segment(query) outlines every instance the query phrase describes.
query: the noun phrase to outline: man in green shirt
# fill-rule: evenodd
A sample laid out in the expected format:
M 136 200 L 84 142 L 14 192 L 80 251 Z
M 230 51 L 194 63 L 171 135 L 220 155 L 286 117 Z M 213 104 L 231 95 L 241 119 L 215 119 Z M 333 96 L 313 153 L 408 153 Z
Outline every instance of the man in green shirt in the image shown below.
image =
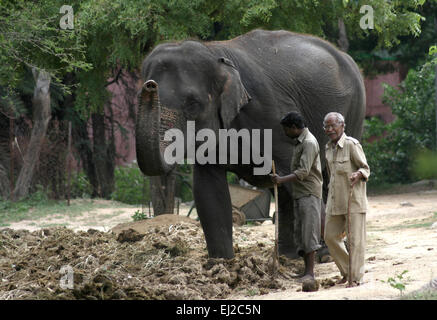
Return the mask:
M 308 129 L 303 118 L 299 113 L 291 112 L 281 120 L 281 124 L 285 133 L 288 137 L 292 138 L 295 145 L 291 163 L 291 173 L 285 176 L 271 175 L 272 182 L 279 184 L 291 181 L 293 189 L 293 195 L 294 209 L 297 222 L 295 232 L 298 244 L 298 254 L 304 257 L 305 267 L 305 271 L 302 280 L 314 279 L 314 264 L 315 252 L 320 248 L 321 224 L 322 173 L 321 172 L 320 151 L 318 142 Z

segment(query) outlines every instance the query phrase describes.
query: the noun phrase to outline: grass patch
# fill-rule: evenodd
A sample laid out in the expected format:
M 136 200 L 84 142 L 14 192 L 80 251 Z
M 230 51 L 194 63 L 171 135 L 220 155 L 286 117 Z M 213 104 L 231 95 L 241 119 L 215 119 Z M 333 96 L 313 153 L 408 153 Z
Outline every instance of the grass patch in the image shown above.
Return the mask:
M 378 184 L 369 184 L 367 187 L 367 195 L 370 196 L 387 195 L 407 193 L 416 192 L 422 191 L 435 190 L 436 188 L 435 184 L 428 184 L 426 183 L 417 185 L 411 184 L 402 184 L 396 183 L 398 184 L 388 183 L 382 183 Z
M 120 216 L 120 215 L 125 213 L 125 211 L 121 210 L 116 210 L 118 211 L 114 211 L 108 214 L 100 215 L 100 218 L 103 219 L 110 219 L 115 217 Z
M 414 292 L 403 296 L 401 299 L 404 300 L 437 300 L 437 290 L 429 289 L 427 290 Z
M 9 201 L 0 201 L 0 226 L 6 227 L 11 223 L 26 220 L 36 220 L 50 216 L 65 216 L 74 217 L 82 215 L 83 212 L 89 212 L 97 209 L 108 208 L 112 208 L 131 207 L 128 205 L 114 201 L 103 201 L 99 199 L 76 199 L 72 200 L 69 207 L 66 200 L 50 200 L 43 191 L 38 191 L 24 199 L 15 202 Z
M 70 224 L 66 223 L 47 223 L 49 224 L 44 224 L 40 225 L 40 228 L 44 228 L 59 227 L 66 227 Z
M 113 214 L 108 214 L 102 215 L 101 214 L 100 219 L 110 219 L 118 216 L 122 213 L 124 212 L 116 211 L 118 212 L 111 213 Z
M 419 220 L 417 219 L 411 220 L 402 224 L 395 225 L 391 226 L 381 227 L 377 225 L 369 225 L 367 228 L 368 231 L 374 232 L 378 231 L 397 230 L 409 229 L 422 228 L 430 228 L 433 223 L 437 221 L 437 212 L 434 212 L 432 216 L 430 217 Z
M 413 220 L 410 222 L 403 224 L 394 226 L 388 229 L 400 230 L 402 229 L 419 228 L 427 228 L 431 227 L 432 224 L 437 221 L 437 212 L 434 212 L 432 216 L 431 217 L 420 220 Z

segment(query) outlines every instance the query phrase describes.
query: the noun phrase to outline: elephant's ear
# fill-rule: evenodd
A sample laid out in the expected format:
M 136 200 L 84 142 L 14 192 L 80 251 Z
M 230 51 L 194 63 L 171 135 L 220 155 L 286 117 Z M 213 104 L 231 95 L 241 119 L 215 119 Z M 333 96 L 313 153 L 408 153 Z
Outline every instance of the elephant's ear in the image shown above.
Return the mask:
M 230 124 L 233 119 L 237 116 L 241 108 L 245 105 L 252 99 L 246 90 L 241 80 L 239 72 L 234 65 L 231 60 L 221 57 L 218 62 L 224 64 L 223 68 L 225 77 L 223 88 L 220 99 L 221 99 L 221 106 L 219 112 L 221 118 L 222 124 L 224 128 L 230 128 Z

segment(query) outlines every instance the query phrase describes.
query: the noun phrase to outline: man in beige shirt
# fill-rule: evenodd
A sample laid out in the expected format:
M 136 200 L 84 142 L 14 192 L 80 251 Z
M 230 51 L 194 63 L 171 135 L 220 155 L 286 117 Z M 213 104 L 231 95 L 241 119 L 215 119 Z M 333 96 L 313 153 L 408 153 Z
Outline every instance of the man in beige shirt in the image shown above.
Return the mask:
M 321 247 L 320 243 L 321 229 L 321 215 L 322 181 L 320 154 L 320 149 L 317 141 L 305 125 L 303 117 L 299 113 L 291 112 L 281 120 L 281 124 L 286 135 L 294 140 L 295 146 L 293 153 L 291 164 L 291 174 L 285 176 L 271 175 L 273 182 L 278 184 L 290 181 L 292 182 L 293 192 L 294 211 L 297 223 L 296 224 L 295 235 L 298 246 L 298 254 L 304 257 L 305 267 L 305 271 L 301 280 L 314 279 L 314 262 L 315 252 Z
M 366 238 L 366 216 L 367 206 L 366 185 L 370 172 L 363 149 L 358 140 L 348 136 L 344 133 L 345 124 L 344 118 L 340 113 L 332 112 L 326 115 L 324 121 L 324 130 L 330 140 L 326 146 L 326 155 L 328 174 L 330 178 L 328 195 L 326 208 L 325 229 L 324 239 L 333 258 L 343 277 L 338 283 L 345 283 L 348 277 L 349 263 L 349 254 L 343 242 L 343 235 L 347 230 L 347 212 L 350 204 L 351 222 L 351 239 L 348 239 L 348 243 L 351 248 L 351 272 L 353 285 L 359 285 L 364 273 L 364 262 Z M 349 205 L 349 195 L 353 186 L 351 201 Z

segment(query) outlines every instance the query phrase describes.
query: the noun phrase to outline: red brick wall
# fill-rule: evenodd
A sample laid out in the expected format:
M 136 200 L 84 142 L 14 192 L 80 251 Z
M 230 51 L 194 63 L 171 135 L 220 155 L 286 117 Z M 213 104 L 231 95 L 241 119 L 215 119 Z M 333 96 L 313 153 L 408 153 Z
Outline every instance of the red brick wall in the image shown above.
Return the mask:
M 383 74 L 377 76 L 373 78 L 365 78 L 364 80 L 366 91 L 366 117 L 378 116 L 387 123 L 394 120 L 394 116 L 391 111 L 390 107 L 382 103 L 382 98 L 384 90 L 382 84 L 386 83 L 392 86 L 396 86 L 405 79 L 406 71 L 404 67 L 395 64 L 396 69 L 397 70 L 391 73 Z

